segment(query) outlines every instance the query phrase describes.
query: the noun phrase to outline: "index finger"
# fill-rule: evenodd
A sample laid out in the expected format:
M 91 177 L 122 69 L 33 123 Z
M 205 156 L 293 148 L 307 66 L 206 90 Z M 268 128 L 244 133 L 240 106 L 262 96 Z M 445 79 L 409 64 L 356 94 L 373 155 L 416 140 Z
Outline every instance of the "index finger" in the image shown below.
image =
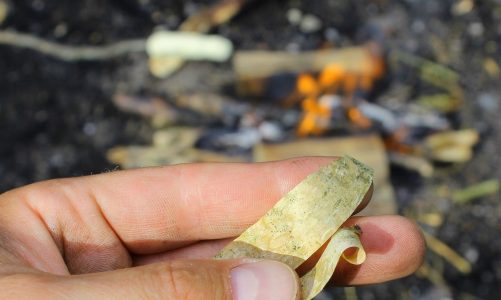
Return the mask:
M 69 178 L 70 186 L 78 184 L 78 189 L 83 189 L 83 193 L 89 197 L 74 203 L 85 207 L 85 201 L 96 201 L 104 218 L 129 251 L 139 254 L 155 253 L 175 248 L 182 244 L 200 240 L 225 238 L 237 235 L 254 223 L 284 195 L 308 175 L 330 162 L 335 158 L 323 157 L 299 158 L 276 162 L 252 164 L 225 164 L 219 163 L 191 164 L 154 168 L 125 171 L 86 177 L 84 181 Z

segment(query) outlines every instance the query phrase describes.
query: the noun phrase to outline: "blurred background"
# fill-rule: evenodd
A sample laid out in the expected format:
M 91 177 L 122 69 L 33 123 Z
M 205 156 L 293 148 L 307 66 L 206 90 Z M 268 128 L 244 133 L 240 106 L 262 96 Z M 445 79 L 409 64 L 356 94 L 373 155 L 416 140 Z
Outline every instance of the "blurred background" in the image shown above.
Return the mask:
M 320 299 L 495 299 L 501 292 L 501 208 L 499 201 L 501 126 L 501 92 L 500 79 L 501 1 L 497 0 L 309 0 L 192 0 L 182 1 L 138 0 L 84 0 L 80 1 L 32 0 L 0 0 L 0 192 L 44 179 L 92 174 L 137 167 L 204 161 L 237 162 L 266 161 L 306 155 L 351 155 L 376 168 L 375 197 L 364 214 L 401 214 L 416 221 L 424 231 L 428 246 L 425 262 L 414 276 L 384 284 L 353 288 L 329 288 L 316 298 Z

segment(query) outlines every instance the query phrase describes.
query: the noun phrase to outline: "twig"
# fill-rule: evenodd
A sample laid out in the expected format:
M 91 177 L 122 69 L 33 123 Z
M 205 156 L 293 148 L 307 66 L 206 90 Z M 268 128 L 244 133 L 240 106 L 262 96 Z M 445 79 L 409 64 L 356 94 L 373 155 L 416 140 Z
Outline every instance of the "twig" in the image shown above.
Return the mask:
M 500 189 L 500 184 L 499 180 L 495 179 L 491 179 L 468 187 L 464 189 L 453 192 L 452 197 L 454 203 L 459 204 L 464 204 L 472 200 L 489 195 L 497 193 Z
M 464 274 L 469 274 L 472 269 L 470 262 L 465 259 L 461 256 L 455 251 L 437 238 L 428 233 L 423 231 L 424 236 L 429 249 L 436 253 L 442 257 L 450 263 L 459 271 Z
M 246 5 L 249 0 L 223 0 L 198 12 L 191 16 L 181 24 L 179 30 L 184 31 L 199 32 L 203 33 L 208 32 L 213 28 L 227 22 L 240 12 L 244 5 Z
M 72 46 L 64 45 L 48 41 L 31 35 L 9 31 L 0 31 L 0 44 L 30 49 L 62 60 L 71 62 L 78 61 L 83 61 L 104 60 L 120 56 L 131 53 L 145 52 L 146 39 L 141 39 L 127 40 L 104 46 Z

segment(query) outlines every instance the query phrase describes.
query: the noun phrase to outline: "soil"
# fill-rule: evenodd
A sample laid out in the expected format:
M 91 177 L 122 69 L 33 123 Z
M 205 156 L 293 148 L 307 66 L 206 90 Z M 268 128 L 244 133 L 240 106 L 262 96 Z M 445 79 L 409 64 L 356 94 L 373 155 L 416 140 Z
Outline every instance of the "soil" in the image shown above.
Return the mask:
M 466 95 L 460 112 L 451 116 L 457 128 L 473 128 L 481 132 L 481 141 L 472 160 L 461 166 L 441 166 L 439 174 L 430 179 L 422 179 L 416 174 L 394 167 L 392 177 L 401 213 L 439 212 L 446 218 L 442 226 L 425 228 L 474 264 L 472 274 L 464 275 L 429 251 L 425 260 L 436 268 L 442 268 L 445 284 L 439 285 L 422 276 L 415 275 L 385 284 L 356 288 L 359 299 L 493 299 L 501 293 L 501 209 L 498 193 L 461 205 L 454 204 L 440 190 L 456 189 L 488 179 L 501 178 L 501 156 L 497 153 L 501 140 L 501 90 L 498 73 L 485 71 L 486 58 L 501 64 L 501 57 L 498 43 L 501 39 L 501 4 L 495 0 L 476 0 L 473 8 L 461 14 L 452 8 L 462 1 L 408 0 L 332 0 L 326 1 L 286 0 L 260 1 L 254 0 L 238 17 L 213 31 L 232 39 L 237 49 L 262 49 L 298 51 L 316 49 L 327 44 L 341 46 L 357 45 L 369 39 L 380 39 L 387 49 L 399 49 L 446 65 L 459 72 Z M 111 102 L 112 95 L 118 91 L 127 93 L 168 96 L 186 91 L 216 91 L 232 80 L 231 64 L 191 63 L 169 79 L 156 79 L 148 73 L 146 54 L 135 54 L 99 62 L 68 63 L 24 49 L 0 46 L 0 192 L 44 179 L 92 174 L 114 170 L 118 167 L 106 161 L 106 151 L 115 145 L 150 144 L 153 130 L 148 120 L 119 110 Z M 132 38 L 145 38 L 157 27 L 175 29 L 189 14 L 214 1 L 107 0 L 103 1 L 92 0 L 72 1 L 17 0 L 8 2 L 10 9 L 7 19 L 0 25 L 0 29 L 11 29 L 65 44 L 78 45 L 101 45 Z M 316 16 L 322 21 L 321 29 L 306 34 L 287 20 L 287 12 L 291 7 Z M 344 297 L 343 288 L 323 293 L 322 297 Z M 407 79 L 389 74 L 387 80 L 412 84 Z M 420 85 L 415 85 L 413 93 L 419 93 Z

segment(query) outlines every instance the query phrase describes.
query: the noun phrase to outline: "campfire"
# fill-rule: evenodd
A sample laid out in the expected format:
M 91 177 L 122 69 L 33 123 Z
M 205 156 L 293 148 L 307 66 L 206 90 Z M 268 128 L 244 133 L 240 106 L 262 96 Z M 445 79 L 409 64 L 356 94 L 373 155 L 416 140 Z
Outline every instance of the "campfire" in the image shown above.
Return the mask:
M 416 72 L 423 75 L 423 82 L 434 85 L 450 95 L 451 102 L 461 101 L 461 88 L 451 71 L 423 59 L 397 53 L 388 54 L 389 59 L 384 59 L 380 46 L 370 41 L 367 45 L 343 49 L 321 50 L 295 54 L 283 52 L 239 51 L 234 55 L 233 62 L 236 76 L 235 85 L 236 94 L 187 93 L 164 99 L 156 96 L 146 97 L 118 94 L 114 98 L 116 106 L 151 118 L 155 127 L 162 128 L 178 124 L 211 128 L 197 131 L 200 136 L 184 146 L 191 155 L 178 157 L 173 161 L 201 161 L 205 156 L 226 161 L 249 160 L 249 150 L 259 143 L 278 143 L 310 137 L 328 137 L 376 133 L 381 137 L 392 162 L 414 170 L 424 176 L 431 176 L 434 161 L 451 162 L 466 161 L 471 158 L 473 145 L 479 140 L 475 131 L 450 132 L 451 126 L 445 115 L 448 111 L 442 112 L 411 104 L 399 109 L 370 99 L 380 81 L 387 77 L 391 68 L 411 68 Z M 136 162 L 128 162 L 129 157 L 125 148 L 116 148 L 109 153 L 112 161 L 129 166 L 137 166 Z M 172 158 L 154 159 L 158 162 L 171 162 Z M 434 98 L 430 97 L 427 104 L 436 105 Z M 438 139 L 449 141 L 442 143 L 433 142 Z M 162 129 L 162 135 L 170 129 Z M 135 153 L 142 147 L 135 147 Z M 230 153 L 233 157 L 225 158 Z

